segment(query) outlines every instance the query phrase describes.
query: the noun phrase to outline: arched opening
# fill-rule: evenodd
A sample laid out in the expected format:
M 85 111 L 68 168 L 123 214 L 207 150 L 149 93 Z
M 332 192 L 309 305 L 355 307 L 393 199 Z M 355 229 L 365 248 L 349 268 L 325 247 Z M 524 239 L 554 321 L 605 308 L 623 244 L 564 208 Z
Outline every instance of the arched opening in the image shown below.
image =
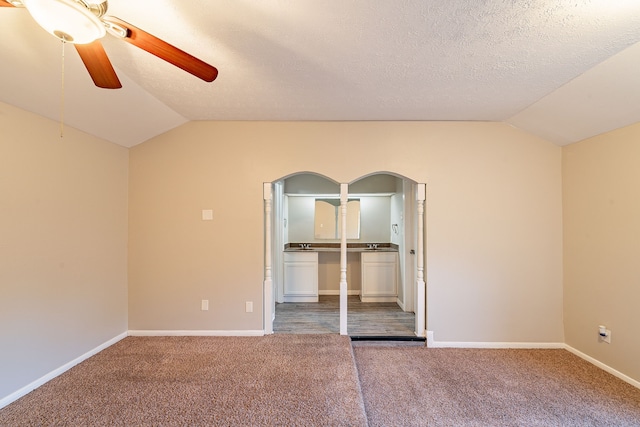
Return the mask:
M 424 290 L 417 292 L 418 264 L 416 260 L 417 246 L 416 182 L 400 175 L 387 172 L 376 172 L 341 185 L 330 178 L 311 172 L 299 172 L 266 184 L 265 210 L 269 210 L 266 244 L 265 265 L 265 333 L 340 333 L 352 335 L 424 336 L 424 306 Z M 322 212 L 329 213 L 322 220 Z

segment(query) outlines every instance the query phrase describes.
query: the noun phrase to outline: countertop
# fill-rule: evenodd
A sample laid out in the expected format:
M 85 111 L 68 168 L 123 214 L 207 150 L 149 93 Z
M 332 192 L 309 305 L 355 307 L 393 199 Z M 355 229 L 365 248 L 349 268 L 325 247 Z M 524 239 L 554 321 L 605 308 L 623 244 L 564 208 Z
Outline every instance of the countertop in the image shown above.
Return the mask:
M 304 249 L 299 246 L 303 243 L 290 243 L 285 245 L 284 252 L 340 252 L 340 243 L 309 243 L 309 249 Z M 398 246 L 390 243 L 370 243 L 378 245 L 377 249 L 370 249 L 366 243 L 347 243 L 347 252 L 398 252 Z

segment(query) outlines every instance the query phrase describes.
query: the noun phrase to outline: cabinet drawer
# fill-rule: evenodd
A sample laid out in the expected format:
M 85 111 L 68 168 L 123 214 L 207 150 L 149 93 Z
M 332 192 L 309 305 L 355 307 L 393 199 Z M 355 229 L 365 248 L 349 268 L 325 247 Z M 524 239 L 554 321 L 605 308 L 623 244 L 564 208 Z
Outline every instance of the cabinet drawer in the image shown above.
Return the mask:
M 379 252 L 372 251 L 368 252 L 362 252 L 361 257 L 361 262 L 365 263 L 366 262 L 374 262 L 391 263 L 395 263 L 397 258 L 397 252 Z
M 318 253 L 313 251 L 300 251 L 298 252 L 284 252 L 284 259 L 283 257 L 284 262 L 317 262 L 318 257 Z

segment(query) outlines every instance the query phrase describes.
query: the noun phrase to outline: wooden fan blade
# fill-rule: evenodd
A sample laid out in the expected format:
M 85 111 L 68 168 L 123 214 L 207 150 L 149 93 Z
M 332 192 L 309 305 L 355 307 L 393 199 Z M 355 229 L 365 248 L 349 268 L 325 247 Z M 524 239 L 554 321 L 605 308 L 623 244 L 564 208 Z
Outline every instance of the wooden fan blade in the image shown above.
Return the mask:
M 98 40 L 88 44 L 74 44 L 75 47 L 96 86 L 109 89 L 117 89 L 122 87 L 122 86 L 104 49 L 100 41 Z
M 216 68 L 168 43 L 126 22 L 118 18 L 109 16 L 103 18 L 104 21 L 113 23 L 127 29 L 128 33 L 124 40 L 160 58 L 209 83 L 216 79 L 218 72 Z

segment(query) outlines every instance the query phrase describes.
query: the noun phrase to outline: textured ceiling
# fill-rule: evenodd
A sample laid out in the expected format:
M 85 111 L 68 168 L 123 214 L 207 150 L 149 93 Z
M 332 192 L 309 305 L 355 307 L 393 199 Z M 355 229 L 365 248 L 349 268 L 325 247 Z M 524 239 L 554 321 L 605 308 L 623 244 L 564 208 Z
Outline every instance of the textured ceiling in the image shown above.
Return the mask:
M 464 120 L 505 121 L 561 145 L 640 121 L 640 26 L 640 0 L 437 1 L 329 0 L 320 2 L 308 0 L 213 1 L 197 0 L 109 0 L 109 14 L 117 16 L 183 49 L 220 69 L 215 82 L 207 84 L 143 51 L 108 35 L 103 42 L 124 87 L 116 91 L 95 88 L 72 46 L 64 48 L 64 120 L 67 125 L 125 146 L 132 146 L 190 120 Z M 0 101 L 59 121 L 61 114 L 62 43 L 36 25 L 25 9 L 0 7 L 0 56 L 3 76 L 0 80 Z

